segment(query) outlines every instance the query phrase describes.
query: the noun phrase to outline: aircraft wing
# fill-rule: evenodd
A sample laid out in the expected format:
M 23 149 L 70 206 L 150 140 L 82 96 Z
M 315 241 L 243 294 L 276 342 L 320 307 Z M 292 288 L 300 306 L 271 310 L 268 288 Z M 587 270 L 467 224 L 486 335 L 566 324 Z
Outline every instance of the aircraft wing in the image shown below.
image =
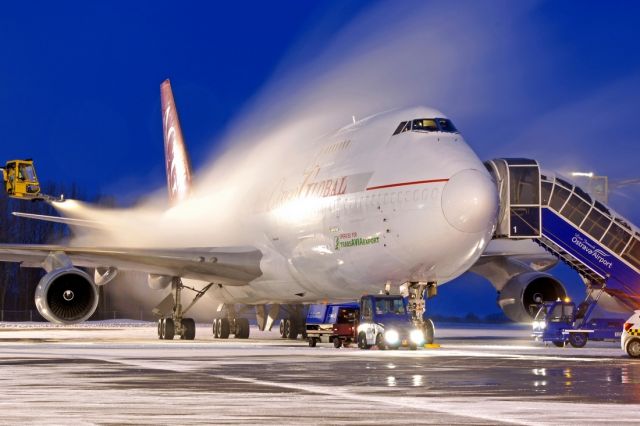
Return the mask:
M 477 270 L 489 264 L 502 264 L 501 266 L 508 262 L 521 268 L 542 272 L 551 268 L 558 263 L 558 258 L 552 255 L 541 247 L 529 240 L 492 240 L 489 244 L 483 255 L 477 261 L 472 270 Z
M 46 269 L 47 262 L 55 255 L 65 255 L 76 267 L 112 267 L 121 270 L 134 270 L 151 274 L 189 278 L 212 282 L 221 281 L 228 285 L 245 285 L 250 281 L 262 275 L 259 264 L 263 254 L 254 247 L 202 248 L 178 248 L 154 249 L 75 247 L 48 245 L 22 245 L 0 244 L 0 261 L 17 262 L 26 267 L 41 267 Z

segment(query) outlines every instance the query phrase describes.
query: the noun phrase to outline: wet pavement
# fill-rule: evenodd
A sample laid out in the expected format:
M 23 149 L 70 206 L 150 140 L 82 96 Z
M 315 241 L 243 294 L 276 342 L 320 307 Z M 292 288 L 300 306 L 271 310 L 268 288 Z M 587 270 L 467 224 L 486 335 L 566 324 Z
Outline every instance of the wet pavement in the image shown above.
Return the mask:
M 34 327 L 16 327 L 0 323 L 0 423 L 111 424 L 342 424 L 477 424 L 640 423 L 640 361 L 628 359 L 615 343 L 590 342 L 584 349 L 546 347 L 529 341 L 529 329 L 515 326 L 490 326 L 471 329 L 439 326 L 437 334 L 440 349 L 382 351 L 351 348 L 335 349 L 327 343 L 311 349 L 304 342 L 280 340 L 275 333 L 251 332 L 259 339 L 213 341 L 205 324 L 198 328 L 198 341 L 157 341 L 154 326 Z

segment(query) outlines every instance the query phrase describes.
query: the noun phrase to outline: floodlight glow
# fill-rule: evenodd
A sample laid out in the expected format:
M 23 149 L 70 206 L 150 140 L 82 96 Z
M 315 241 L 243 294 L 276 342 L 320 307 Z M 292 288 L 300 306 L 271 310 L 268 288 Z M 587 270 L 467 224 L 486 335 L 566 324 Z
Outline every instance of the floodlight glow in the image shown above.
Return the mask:
M 594 174 L 593 172 L 571 172 L 571 176 L 578 177 L 584 177 L 593 178 Z

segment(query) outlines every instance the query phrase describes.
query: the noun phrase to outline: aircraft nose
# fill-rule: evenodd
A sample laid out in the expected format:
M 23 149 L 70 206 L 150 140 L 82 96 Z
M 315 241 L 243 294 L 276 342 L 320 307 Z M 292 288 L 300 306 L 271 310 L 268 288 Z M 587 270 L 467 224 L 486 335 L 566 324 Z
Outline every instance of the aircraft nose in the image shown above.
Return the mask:
M 465 169 L 452 176 L 444 187 L 442 194 L 442 208 L 444 216 L 449 224 L 460 231 L 468 233 L 476 233 L 488 229 L 494 222 L 497 216 L 499 201 L 497 190 L 495 184 L 487 174 L 474 169 Z

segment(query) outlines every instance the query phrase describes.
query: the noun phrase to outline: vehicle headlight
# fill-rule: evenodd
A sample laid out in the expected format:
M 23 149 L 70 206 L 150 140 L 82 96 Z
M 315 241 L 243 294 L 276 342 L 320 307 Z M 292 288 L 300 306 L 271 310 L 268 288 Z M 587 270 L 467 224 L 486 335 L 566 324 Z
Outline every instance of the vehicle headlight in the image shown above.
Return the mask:
M 544 329 L 546 326 L 546 321 L 533 321 L 532 326 L 533 324 L 533 329 Z
M 385 331 L 384 336 L 386 343 L 390 345 L 395 345 L 399 343 L 399 335 L 397 331 L 395 330 L 387 330 L 389 331 Z
M 415 329 L 410 332 L 410 341 L 417 345 L 421 345 L 423 344 L 425 340 L 423 331 L 419 329 Z

